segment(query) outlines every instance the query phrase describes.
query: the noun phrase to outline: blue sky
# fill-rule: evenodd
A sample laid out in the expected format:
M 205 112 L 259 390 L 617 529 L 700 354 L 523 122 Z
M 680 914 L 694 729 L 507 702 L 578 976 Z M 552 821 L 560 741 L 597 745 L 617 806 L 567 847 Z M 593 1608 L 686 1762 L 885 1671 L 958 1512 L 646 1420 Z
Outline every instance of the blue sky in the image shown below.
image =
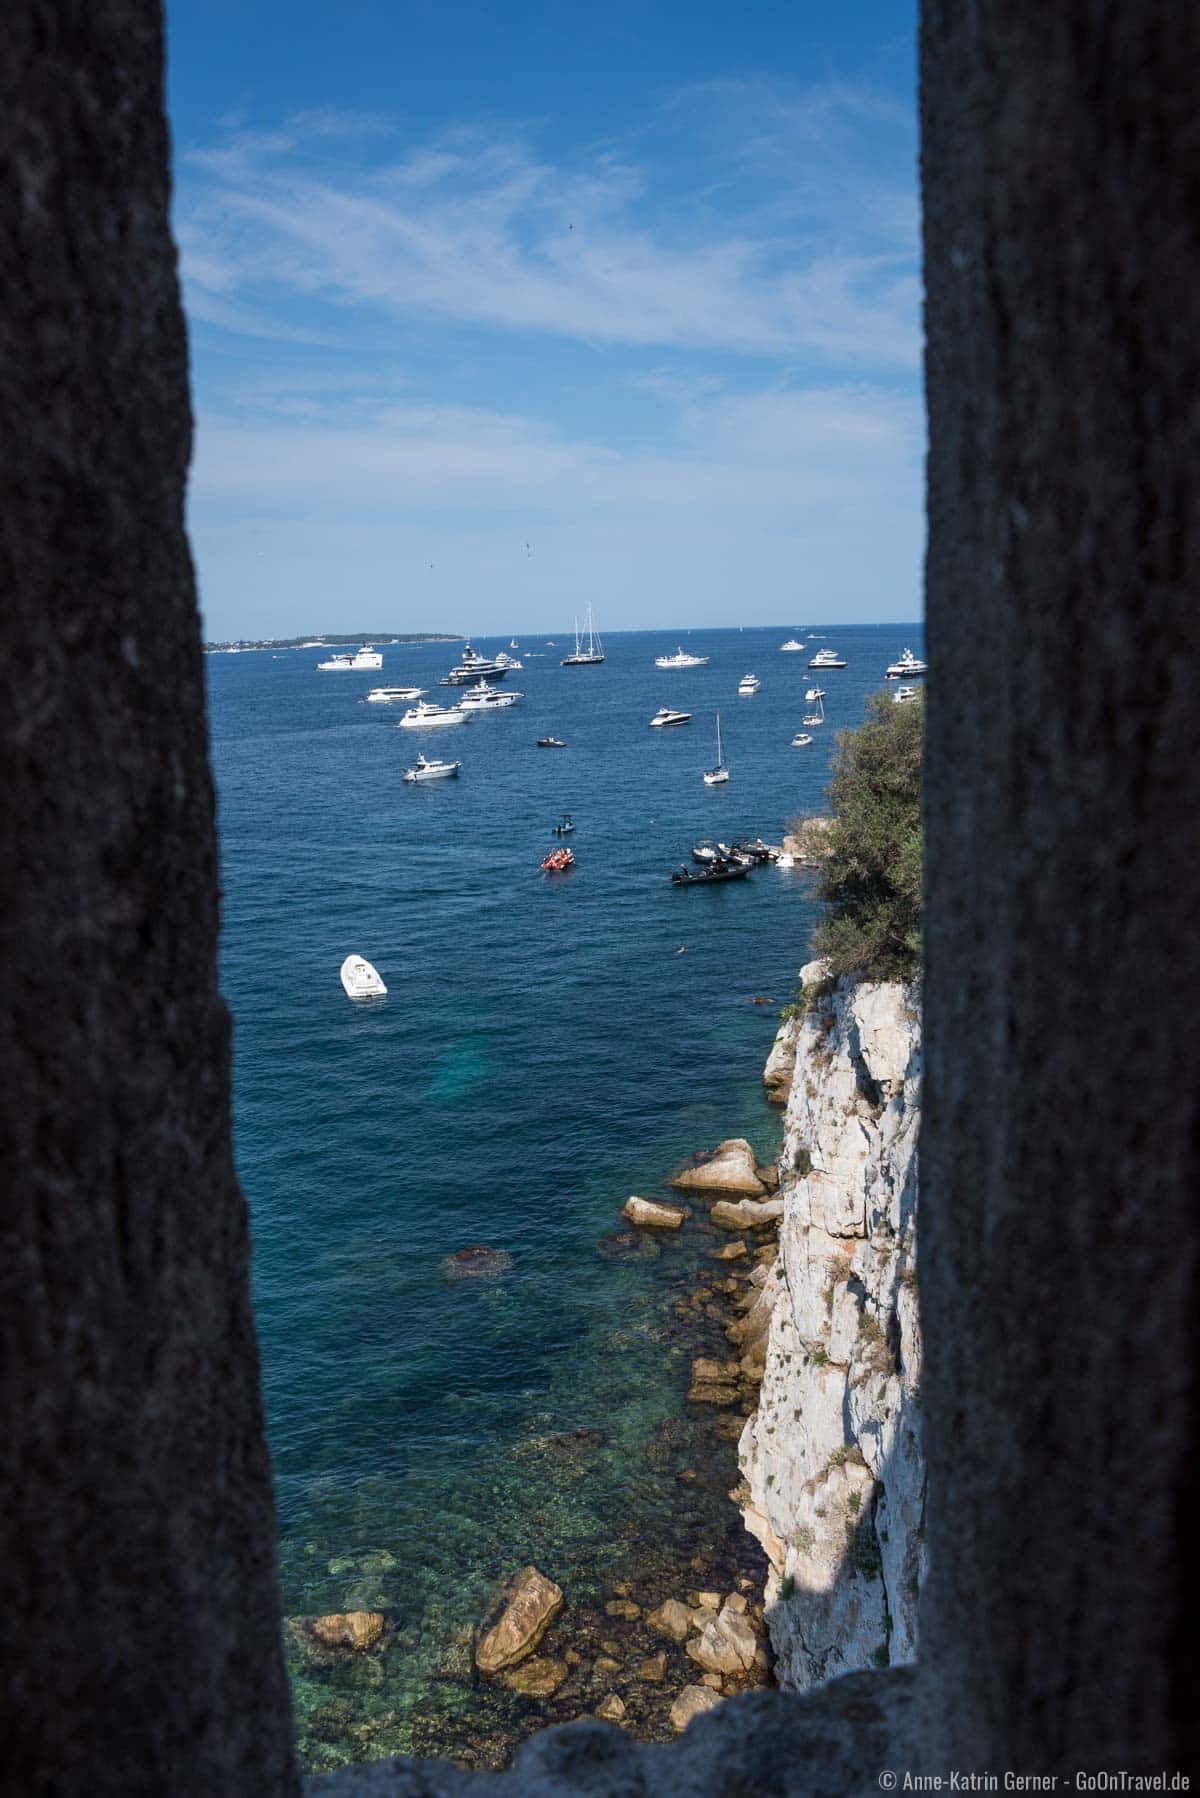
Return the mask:
M 433 4 L 423 0 L 168 0 L 169 98 L 175 149 L 175 217 L 190 324 L 197 437 L 188 510 L 208 635 L 218 638 L 342 630 L 461 629 L 482 635 L 562 628 L 591 600 L 602 629 L 917 618 L 923 533 L 914 18 L 912 0 L 722 4 Z

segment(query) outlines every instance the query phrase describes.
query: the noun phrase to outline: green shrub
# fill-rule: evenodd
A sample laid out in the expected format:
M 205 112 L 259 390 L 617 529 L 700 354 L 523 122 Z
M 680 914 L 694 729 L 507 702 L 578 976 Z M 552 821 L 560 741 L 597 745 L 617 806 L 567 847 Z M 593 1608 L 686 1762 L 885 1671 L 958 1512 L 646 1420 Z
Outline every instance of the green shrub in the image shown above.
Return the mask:
M 781 1601 L 785 1602 L 791 1598 L 795 1590 L 795 1578 L 789 1574 L 784 1577 L 780 1584 L 778 1597 Z
M 876 979 L 905 979 L 915 976 L 920 963 L 922 850 L 921 792 L 924 700 L 896 706 L 886 692 L 867 699 L 868 720 L 859 728 L 839 733 L 832 779 L 827 791 L 834 820 L 827 834 L 827 850 L 817 881 L 817 892 L 827 908 L 814 934 L 813 951 L 828 960 L 832 976 L 857 973 Z

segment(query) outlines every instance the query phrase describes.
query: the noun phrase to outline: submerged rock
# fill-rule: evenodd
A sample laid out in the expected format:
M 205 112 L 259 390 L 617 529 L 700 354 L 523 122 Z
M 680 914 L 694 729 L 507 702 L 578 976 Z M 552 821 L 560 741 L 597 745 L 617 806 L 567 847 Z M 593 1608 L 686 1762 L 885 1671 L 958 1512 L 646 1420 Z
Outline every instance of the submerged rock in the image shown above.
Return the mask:
M 502 1672 L 500 1676 L 501 1682 L 510 1689 L 524 1696 L 536 1698 L 552 1697 L 569 1677 L 569 1669 L 565 1662 L 550 1657 L 534 1656 Z
M 331 1614 L 307 1620 L 307 1631 L 319 1645 L 328 1649 L 344 1648 L 356 1652 L 364 1652 L 375 1644 L 383 1634 L 385 1623 L 384 1615 L 378 1612 L 352 1611 L 347 1613 Z
M 683 1733 L 693 1718 L 714 1708 L 722 1701 L 718 1694 L 705 1686 L 689 1685 L 682 1690 L 672 1705 L 669 1714 L 670 1721 L 676 1731 Z
M 636 1226 L 669 1229 L 680 1229 L 688 1214 L 684 1208 L 631 1195 L 622 1209 L 622 1215 Z
M 727 1243 L 716 1249 L 707 1251 L 709 1257 L 721 1261 L 731 1261 L 745 1258 L 748 1253 L 745 1241 Z
M 451 1281 L 498 1278 L 511 1269 L 513 1258 L 509 1252 L 484 1245 L 467 1245 L 446 1257 L 440 1265 L 444 1278 Z
M 652 1243 L 643 1239 L 633 1230 L 610 1233 L 601 1238 L 597 1246 L 597 1252 L 605 1259 L 624 1259 L 639 1255 L 654 1247 Z
M 531 1654 L 562 1605 L 564 1597 L 562 1589 L 532 1566 L 527 1566 L 516 1577 L 506 1591 L 504 1608 L 497 1622 L 482 1638 L 476 1647 L 475 1660 L 480 1671 L 486 1674 L 495 1673 L 513 1665 Z
M 738 1393 L 735 1386 L 706 1381 L 696 1381 L 688 1388 L 687 1399 L 688 1403 L 709 1404 L 720 1407 L 730 1406 L 736 1402 Z
M 718 1145 L 711 1159 L 698 1166 L 683 1171 L 671 1179 L 671 1185 L 679 1191 L 729 1192 L 761 1197 L 765 1189 L 755 1173 L 756 1158 L 750 1143 L 744 1139 L 727 1139 Z
M 624 1718 L 626 1711 L 626 1707 L 622 1699 L 616 1693 L 609 1693 L 596 1708 L 596 1716 L 602 1719 L 617 1722 Z

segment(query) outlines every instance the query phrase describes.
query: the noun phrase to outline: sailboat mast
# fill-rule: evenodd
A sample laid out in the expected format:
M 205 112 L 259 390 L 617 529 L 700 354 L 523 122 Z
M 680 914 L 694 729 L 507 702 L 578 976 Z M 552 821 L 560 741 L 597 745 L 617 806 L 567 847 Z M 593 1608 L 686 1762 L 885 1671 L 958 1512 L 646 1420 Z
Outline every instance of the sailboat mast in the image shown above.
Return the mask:
M 717 752 L 717 768 L 723 767 L 723 763 L 720 728 L 720 716 L 718 712 L 716 720 Z

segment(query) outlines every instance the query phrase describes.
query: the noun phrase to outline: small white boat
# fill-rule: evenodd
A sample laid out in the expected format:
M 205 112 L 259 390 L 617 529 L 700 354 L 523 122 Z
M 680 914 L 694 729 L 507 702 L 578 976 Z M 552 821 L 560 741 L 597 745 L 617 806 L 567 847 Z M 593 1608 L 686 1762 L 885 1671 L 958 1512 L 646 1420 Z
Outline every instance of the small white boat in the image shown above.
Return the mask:
M 906 646 L 898 660 L 887 667 L 885 675 L 886 679 L 909 679 L 924 675 L 927 671 L 927 664 L 915 656 L 911 649 Z
M 893 694 L 893 703 L 901 704 L 915 701 L 920 697 L 921 689 L 911 685 L 900 685 Z
M 792 853 L 785 851 L 781 851 L 779 855 L 774 858 L 775 865 L 780 868 L 785 869 L 792 869 L 795 865 L 795 859 Z
M 387 988 L 374 966 L 359 954 L 349 954 L 341 965 L 340 974 L 341 982 L 348 997 L 352 999 L 363 999 L 387 995 Z
M 838 656 L 836 651 L 829 649 L 823 649 L 812 659 L 808 665 L 811 669 L 838 669 L 847 667 L 846 661 Z
M 515 651 L 519 649 L 518 641 L 514 638 L 510 642 L 509 648 Z
M 780 646 L 781 652 L 802 652 L 805 646 L 803 643 L 794 638 L 785 642 Z
M 413 767 L 404 771 L 403 780 L 410 783 L 443 779 L 457 776 L 461 765 L 459 761 L 450 762 L 427 758 L 420 752 Z
M 382 655 L 369 644 L 364 644 L 358 651 L 335 654 L 331 659 L 316 664 L 318 671 L 353 671 L 376 670 L 382 667 Z
M 664 705 L 650 720 L 650 726 L 656 728 L 682 725 L 690 722 L 692 715 L 686 712 L 674 710 Z
M 673 656 L 665 656 L 656 657 L 654 664 L 658 669 L 672 669 L 693 667 L 705 665 L 709 662 L 710 657 L 692 655 L 679 647 Z
M 716 766 L 712 770 L 704 772 L 702 777 L 705 784 L 710 786 L 727 782 L 730 778 L 730 773 L 723 759 L 721 740 L 719 713 L 717 714 L 716 725 L 716 737 L 717 755 Z
M 751 696 L 758 692 L 761 685 L 759 678 L 753 674 L 746 674 L 739 683 L 738 692 L 739 696 Z
M 811 734 L 802 732 L 796 735 L 792 740 L 792 747 L 801 747 L 810 745 L 814 740 Z
M 421 697 L 425 690 L 419 687 L 396 687 L 381 687 L 373 689 L 367 694 L 367 702 L 371 703 L 388 704 L 402 702 L 409 703 Z
M 404 714 L 396 728 L 420 729 L 462 724 L 468 721 L 468 713 L 458 708 L 444 708 L 428 702 L 421 702 Z

